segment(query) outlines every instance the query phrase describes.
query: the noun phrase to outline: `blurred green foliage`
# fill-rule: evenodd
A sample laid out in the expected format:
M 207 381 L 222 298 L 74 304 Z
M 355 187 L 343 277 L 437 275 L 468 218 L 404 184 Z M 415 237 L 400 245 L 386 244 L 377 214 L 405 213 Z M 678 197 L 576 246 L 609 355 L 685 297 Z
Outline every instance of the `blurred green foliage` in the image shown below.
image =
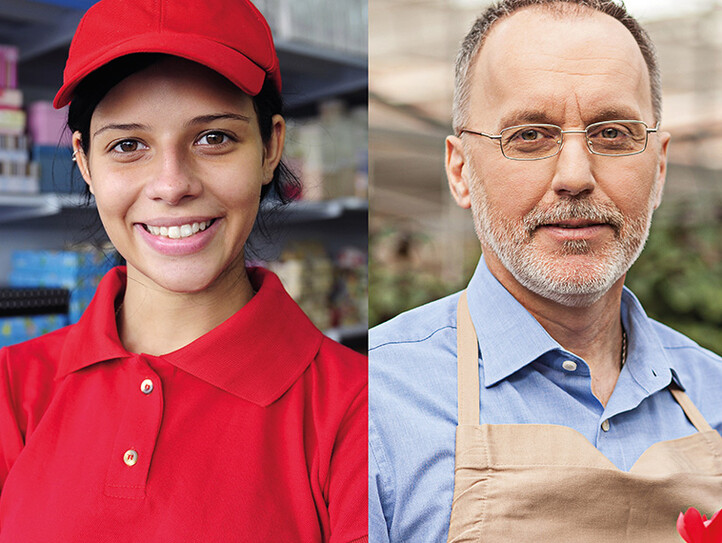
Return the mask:
M 714 352 L 722 354 L 722 201 L 687 201 L 681 200 L 662 208 L 655 216 L 647 245 L 641 255 L 628 274 L 626 284 L 639 298 L 649 316 L 658 320 L 683 333 Z
M 403 234 L 392 228 L 387 228 L 377 232 L 370 233 L 369 246 L 372 257 L 369 264 L 369 327 L 375 326 L 407 310 L 437 299 L 464 288 L 473 272 L 480 253 L 477 241 L 472 244 L 477 248 L 475 254 L 473 249 L 464 253 L 471 253 L 464 263 L 464 279 L 457 282 L 444 281 L 439 270 L 424 264 L 423 258 L 415 259 L 413 253 L 431 250 L 432 243 L 429 238 L 421 234 Z M 384 246 L 386 250 L 386 258 L 379 254 L 379 246 Z

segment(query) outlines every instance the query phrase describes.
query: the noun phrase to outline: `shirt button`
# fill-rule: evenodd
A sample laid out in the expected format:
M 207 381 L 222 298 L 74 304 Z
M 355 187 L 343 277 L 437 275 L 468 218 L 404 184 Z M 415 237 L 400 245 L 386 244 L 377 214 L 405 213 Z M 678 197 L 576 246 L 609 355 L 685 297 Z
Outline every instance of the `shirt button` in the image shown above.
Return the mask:
M 602 422 L 601 427 L 604 432 L 608 432 L 610 428 L 610 423 L 608 419 L 607 419 Z
M 570 372 L 574 371 L 577 369 L 577 365 L 574 361 L 570 360 L 565 360 L 562 364 L 563 369 Z
M 129 449 L 124 453 L 123 458 L 124 463 L 128 466 L 133 466 L 137 463 L 138 459 L 138 452 L 132 449 Z
M 153 390 L 154 387 L 153 382 L 151 379 L 144 379 L 141 384 L 140 389 L 145 395 L 150 394 Z

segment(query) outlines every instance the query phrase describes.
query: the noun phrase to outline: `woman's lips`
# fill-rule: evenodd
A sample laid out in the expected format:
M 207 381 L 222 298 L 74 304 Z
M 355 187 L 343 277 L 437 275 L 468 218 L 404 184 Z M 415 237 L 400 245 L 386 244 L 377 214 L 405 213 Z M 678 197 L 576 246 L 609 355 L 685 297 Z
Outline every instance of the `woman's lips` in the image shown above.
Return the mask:
M 180 256 L 192 254 L 200 251 L 210 242 L 217 231 L 222 220 L 219 218 L 209 219 L 185 218 L 187 219 L 154 220 L 147 223 L 135 223 L 134 228 L 143 240 L 155 251 L 167 256 Z
M 211 225 L 214 219 L 211 220 L 185 223 L 178 225 L 168 225 L 156 226 L 148 224 L 144 224 L 146 230 L 156 236 L 160 236 L 167 237 L 171 239 L 175 239 L 186 238 L 198 233 L 199 231 L 203 231 Z

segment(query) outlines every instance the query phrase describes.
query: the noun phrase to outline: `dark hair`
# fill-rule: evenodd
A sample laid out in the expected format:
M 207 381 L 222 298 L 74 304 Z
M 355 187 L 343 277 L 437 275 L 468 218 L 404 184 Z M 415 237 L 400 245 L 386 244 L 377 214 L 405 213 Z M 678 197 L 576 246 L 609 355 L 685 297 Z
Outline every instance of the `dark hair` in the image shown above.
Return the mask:
M 81 146 L 84 152 L 88 154 L 90 143 L 90 125 L 93 113 L 99 104 L 111 89 L 128 77 L 166 59 L 169 55 L 153 53 L 138 53 L 121 57 L 112 61 L 85 77 L 75 90 L 68 111 L 68 126 L 71 132 L 79 131 L 81 138 Z M 281 94 L 273 83 L 267 78 L 259 94 L 252 98 L 259 125 L 260 133 L 265 144 L 271 137 L 273 115 L 283 114 L 283 104 Z M 261 201 L 268 200 L 281 204 L 287 203 L 292 197 L 300 192 L 300 181 L 281 161 L 276 168 L 271 182 L 263 186 L 261 192 Z M 257 223 L 258 227 L 263 228 L 262 223 Z
M 633 36 L 639 47 L 649 71 L 652 102 L 656 122 L 661 121 L 661 77 L 653 43 L 646 32 L 639 23 L 627 10 L 622 1 L 608 0 L 501 0 L 480 15 L 463 41 L 456 59 L 453 111 L 453 127 L 457 132 L 466 124 L 471 93 L 471 70 L 487 35 L 495 23 L 521 9 L 532 7 L 542 7 L 562 15 L 572 14 L 583 17 L 589 9 L 609 15 L 622 23 Z

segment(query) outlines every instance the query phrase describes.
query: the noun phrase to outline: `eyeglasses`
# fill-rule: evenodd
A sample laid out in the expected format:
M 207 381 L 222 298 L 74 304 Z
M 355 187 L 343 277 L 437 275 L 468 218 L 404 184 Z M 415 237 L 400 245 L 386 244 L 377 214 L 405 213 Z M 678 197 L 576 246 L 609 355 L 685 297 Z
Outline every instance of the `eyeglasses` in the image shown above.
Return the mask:
M 649 133 L 656 133 L 659 128 L 659 123 L 653 128 L 649 128 L 645 122 L 637 120 L 610 120 L 591 124 L 582 130 L 563 130 L 559 126 L 548 124 L 532 124 L 513 126 L 504 129 L 497 135 L 465 129 L 459 130 L 459 135 L 466 133 L 485 137 L 499 141 L 502 153 L 506 158 L 513 160 L 538 160 L 552 157 L 558 154 L 563 147 L 565 134 L 584 134 L 588 149 L 592 154 L 606 156 L 626 156 L 642 153 L 647 147 Z

